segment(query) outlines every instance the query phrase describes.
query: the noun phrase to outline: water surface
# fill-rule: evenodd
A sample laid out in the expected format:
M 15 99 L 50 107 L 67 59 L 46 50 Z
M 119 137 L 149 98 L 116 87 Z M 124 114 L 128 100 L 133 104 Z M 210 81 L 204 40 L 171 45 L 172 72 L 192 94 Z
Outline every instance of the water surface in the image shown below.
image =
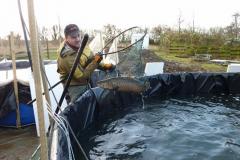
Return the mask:
M 223 96 L 219 97 L 215 96 L 210 98 L 202 97 L 174 98 L 162 100 L 153 100 L 145 102 L 145 109 L 143 109 L 141 105 L 137 106 L 133 106 L 124 113 L 120 113 L 104 123 L 99 130 L 95 131 L 96 135 L 91 137 L 90 144 L 90 150 L 89 154 L 91 159 L 113 159 L 166 160 L 197 160 L 201 159 L 222 160 L 239 160 L 240 158 L 240 105 L 240 101 L 238 96 Z

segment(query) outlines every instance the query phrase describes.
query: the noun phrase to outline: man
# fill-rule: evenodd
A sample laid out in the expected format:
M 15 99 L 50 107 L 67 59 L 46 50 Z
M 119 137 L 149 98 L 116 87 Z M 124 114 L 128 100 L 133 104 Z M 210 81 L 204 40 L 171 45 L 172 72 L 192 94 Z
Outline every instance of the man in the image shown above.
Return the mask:
M 88 89 L 88 85 L 90 78 L 91 75 L 97 67 L 98 68 L 104 70 L 111 70 L 115 68 L 115 66 L 111 64 L 99 64 L 102 60 L 102 55 L 99 53 L 94 56 L 89 47 L 90 46 L 86 46 L 80 58 L 79 63 L 73 76 L 69 86 L 68 91 L 70 98 L 70 102 L 73 102 L 82 94 Z M 61 45 L 58 52 L 58 56 L 57 63 L 58 67 L 57 71 L 60 75 L 60 79 L 63 80 L 63 84 L 65 84 L 67 78 L 70 72 L 74 62 L 76 55 L 77 57 L 77 52 L 80 46 L 81 39 L 80 35 L 80 31 L 77 25 L 73 24 L 69 24 L 64 28 L 65 39 L 63 43 Z

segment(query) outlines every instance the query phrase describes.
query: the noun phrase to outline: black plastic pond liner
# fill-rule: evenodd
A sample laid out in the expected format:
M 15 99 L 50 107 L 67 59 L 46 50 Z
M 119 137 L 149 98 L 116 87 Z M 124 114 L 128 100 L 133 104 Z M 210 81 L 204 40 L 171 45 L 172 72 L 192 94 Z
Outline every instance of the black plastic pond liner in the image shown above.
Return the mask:
M 8 114 L 10 112 L 16 110 L 17 107 L 15 94 L 14 91 L 14 85 L 13 81 L 10 81 L 3 84 L 0 84 L 0 118 L 2 118 Z M 19 103 L 23 103 L 25 104 L 32 99 L 31 98 L 31 97 L 29 85 L 22 83 L 18 81 L 18 93 Z
M 5 116 L 10 112 L 16 109 L 16 100 L 13 87 L 13 83 L 10 82 L 10 83 L 3 86 L 0 86 L 0 118 L 4 117 Z
M 156 98 L 160 98 L 164 96 L 179 96 L 192 95 L 225 94 L 240 94 L 240 74 L 234 73 L 177 73 L 175 74 L 162 74 L 154 76 L 144 77 L 138 79 L 145 81 L 149 81 L 151 88 L 144 93 L 146 99 Z M 134 103 L 139 101 L 141 97 L 139 95 L 123 92 L 117 92 L 106 90 L 99 88 L 94 88 L 86 92 L 73 104 L 68 106 L 60 115 L 64 117 L 68 121 L 76 135 L 80 135 L 83 133 L 88 131 L 88 128 L 97 123 L 102 122 L 108 118 L 109 118 L 109 115 L 116 114 L 122 109 Z M 55 145 L 55 151 L 50 152 L 53 156 L 50 158 L 60 160 L 65 160 L 69 159 L 66 137 L 61 130 L 58 128 L 53 132 L 57 132 L 57 136 L 52 138 L 57 138 L 57 142 Z M 77 146 L 72 136 L 70 136 L 72 144 L 74 147 L 74 153 L 76 157 L 81 157 L 81 151 Z M 84 142 L 84 136 L 79 140 Z
M 16 61 L 16 68 L 18 69 L 22 69 L 30 67 L 30 64 L 28 60 L 19 60 L 21 61 Z M 12 70 L 12 61 L 8 61 L 6 62 L 1 62 L 0 65 L 0 71 L 8 70 Z M 45 66 L 47 64 L 55 64 L 56 62 L 57 61 L 45 60 L 44 62 Z
M 84 134 L 88 128 L 96 122 L 103 121 L 109 116 L 107 115 L 116 114 L 120 111 L 123 107 L 128 105 L 139 99 L 139 95 L 131 94 L 132 93 L 114 92 L 110 91 L 99 88 L 93 88 L 93 89 L 86 91 L 75 103 L 68 106 L 60 115 L 64 117 L 70 124 L 72 129 L 76 135 Z M 58 143 L 56 159 L 69 159 L 66 137 L 60 128 L 58 128 Z M 74 152 L 77 157 L 81 156 L 81 150 L 77 147 L 77 145 L 71 134 L 70 136 L 72 144 L 74 147 Z
M 156 96 L 187 95 L 193 95 L 198 94 L 196 95 L 207 94 L 236 94 L 240 92 L 240 85 L 238 82 L 240 79 L 240 74 L 236 73 L 181 73 L 177 74 L 164 74 L 148 77 L 144 77 L 140 79 L 145 80 L 149 80 L 151 87 L 151 89 L 144 93 L 150 97 Z

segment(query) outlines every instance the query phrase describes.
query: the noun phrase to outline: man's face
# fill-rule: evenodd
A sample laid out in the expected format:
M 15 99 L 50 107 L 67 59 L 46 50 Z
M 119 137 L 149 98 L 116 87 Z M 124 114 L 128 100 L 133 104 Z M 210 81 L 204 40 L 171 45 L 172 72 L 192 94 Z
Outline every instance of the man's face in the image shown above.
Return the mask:
M 75 34 L 77 35 L 69 35 L 66 37 L 66 41 L 71 45 L 77 48 L 81 47 L 80 46 L 80 34 Z

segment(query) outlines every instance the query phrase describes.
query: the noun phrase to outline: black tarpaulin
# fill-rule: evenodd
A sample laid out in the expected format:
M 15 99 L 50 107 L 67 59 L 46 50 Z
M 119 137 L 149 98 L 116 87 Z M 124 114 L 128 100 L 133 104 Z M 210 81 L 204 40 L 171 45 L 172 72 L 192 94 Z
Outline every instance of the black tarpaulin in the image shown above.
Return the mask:
M 145 94 L 151 97 L 154 96 L 163 96 L 178 95 L 209 94 L 223 94 L 221 93 L 230 94 L 234 94 L 239 93 L 240 89 L 240 85 L 238 82 L 240 79 L 240 74 L 236 73 L 178 73 L 174 74 L 164 74 L 148 77 L 143 77 L 140 79 L 144 80 L 148 80 L 150 83 L 151 87 L 152 88 L 145 93 Z
M 12 81 L 10 81 L 3 83 L 0 84 L 0 118 L 4 117 L 5 116 L 10 112 L 16 110 L 16 99 L 14 91 L 13 83 L 13 79 Z M 29 85 L 26 84 L 22 82 L 18 81 L 18 91 L 19 103 L 26 103 L 31 100 L 31 97 Z
M 240 74 L 236 73 L 176 73 L 174 74 L 161 74 L 153 76 L 139 78 L 140 80 L 145 81 L 149 81 L 151 88 L 144 93 L 146 99 L 156 98 L 160 98 L 164 96 L 198 95 L 217 94 L 240 94 Z M 125 92 L 118 92 L 106 90 L 99 88 L 95 88 L 88 91 L 84 94 L 73 104 L 68 106 L 60 115 L 66 119 L 72 127 L 75 134 L 78 135 L 84 132 L 87 132 L 89 127 L 94 124 L 104 122 L 100 120 L 108 119 L 110 114 L 118 114 L 118 111 L 140 100 L 140 95 Z M 61 129 L 57 128 L 55 131 L 57 136 L 52 138 L 57 138 L 57 142 L 53 148 L 55 148 L 54 154 L 50 159 L 64 160 L 69 159 L 68 151 L 66 147 L 67 143 L 64 133 L 62 133 Z M 71 135 L 71 141 L 74 147 L 74 152 L 76 157 L 81 156 L 81 152 L 75 143 Z M 84 141 L 84 137 L 82 137 L 82 141 Z M 99 77 L 94 77 L 97 79 Z
M 117 114 L 123 107 L 128 105 L 136 101 L 139 96 L 131 93 L 115 92 L 98 88 L 93 88 L 93 89 L 86 91 L 75 103 L 68 106 L 60 115 L 66 120 L 67 120 L 75 134 L 78 135 L 85 133 L 90 126 L 96 122 L 103 121 L 111 114 Z M 57 153 L 55 159 L 61 159 L 65 160 L 69 159 L 67 142 L 65 134 L 58 126 L 57 129 L 57 135 L 58 146 L 62 147 L 53 147 L 58 149 L 52 153 Z M 74 151 L 77 158 L 81 157 L 81 150 L 78 148 L 76 143 L 71 134 L 70 135 L 71 141 L 74 147 Z

